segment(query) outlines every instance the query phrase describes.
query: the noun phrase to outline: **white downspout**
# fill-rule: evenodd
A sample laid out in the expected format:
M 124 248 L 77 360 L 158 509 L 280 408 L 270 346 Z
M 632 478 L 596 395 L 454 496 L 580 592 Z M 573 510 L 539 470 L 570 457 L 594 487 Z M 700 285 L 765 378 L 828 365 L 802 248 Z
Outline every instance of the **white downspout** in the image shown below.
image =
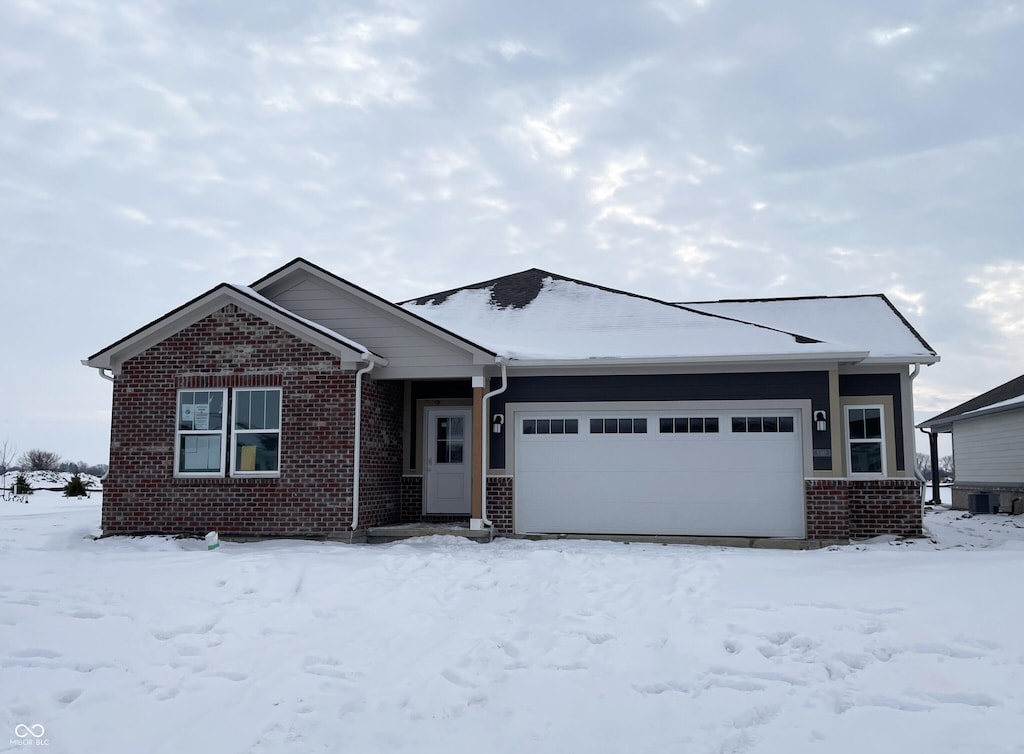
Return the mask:
M 481 495 L 481 521 L 484 527 L 491 529 L 493 538 L 493 523 L 487 518 L 487 472 L 489 457 L 490 418 L 489 405 L 490 398 L 503 392 L 508 388 L 507 373 L 507 358 L 499 356 L 495 360 L 500 364 L 501 372 L 501 385 L 496 389 L 485 394 L 482 399 L 483 420 L 482 425 L 482 443 L 481 482 L 482 486 Z
M 353 509 L 351 531 L 357 531 L 359 518 L 360 468 L 361 422 L 362 405 L 361 394 L 362 376 L 372 371 L 376 365 L 374 358 L 369 352 L 364 352 L 361 356 L 362 360 L 367 362 L 366 366 L 357 371 L 355 377 L 355 404 L 353 458 L 353 492 L 352 499 Z

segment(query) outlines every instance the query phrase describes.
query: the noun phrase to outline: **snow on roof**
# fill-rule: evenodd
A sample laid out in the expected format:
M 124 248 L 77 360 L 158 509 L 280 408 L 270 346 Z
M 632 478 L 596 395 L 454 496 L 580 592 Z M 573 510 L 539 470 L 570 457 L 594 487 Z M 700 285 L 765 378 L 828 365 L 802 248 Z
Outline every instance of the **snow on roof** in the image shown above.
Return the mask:
M 849 296 L 686 303 L 680 305 L 691 309 L 761 324 L 792 332 L 798 332 L 816 339 L 842 345 L 854 350 L 870 351 L 870 358 L 931 361 L 938 360 L 935 353 L 882 295 Z
M 1017 406 L 1024 406 L 1024 396 L 1018 396 L 1018 397 L 1002 401 L 980 408 L 964 412 L 961 416 L 968 416 L 968 415 L 991 411 L 998 409 L 1009 408 Z
M 604 358 L 641 359 L 751 357 L 807 357 L 852 350 L 796 337 L 793 333 L 694 312 L 666 303 L 555 276 L 546 276 L 535 294 L 515 302 L 520 305 L 501 306 L 491 286 L 476 285 L 403 303 L 404 309 L 512 358 L 534 360 L 570 360 Z

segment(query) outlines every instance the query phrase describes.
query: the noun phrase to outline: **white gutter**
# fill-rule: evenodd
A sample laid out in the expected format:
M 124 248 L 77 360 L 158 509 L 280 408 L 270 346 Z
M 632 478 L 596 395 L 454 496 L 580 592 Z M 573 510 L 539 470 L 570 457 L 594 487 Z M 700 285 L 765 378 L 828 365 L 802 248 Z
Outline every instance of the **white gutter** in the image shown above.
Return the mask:
M 789 362 L 793 363 L 816 362 L 849 362 L 856 363 L 865 362 L 871 353 L 867 351 L 821 352 L 782 354 L 746 354 L 711 356 L 605 357 L 555 358 L 536 358 L 526 355 L 516 357 L 518 364 L 525 368 L 534 367 L 584 367 L 603 366 L 694 365 L 698 366 L 737 363 Z M 892 363 L 907 363 L 906 359 L 899 361 L 894 359 Z
M 363 361 L 367 362 L 366 366 L 357 371 L 355 377 L 355 405 L 353 458 L 353 489 L 352 502 L 353 508 L 351 530 L 356 531 L 359 517 L 360 469 L 361 411 L 362 406 L 361 395 L 362 376 L 372 371 L 377 364 L 373 357 L 368 351 L 364 351 L 360 357 Z
M 104 373 L 109 370 L 104 367 L 94 367 L 97 371 L 98 375 L 102 378 L 113 383 L 114 382 L 114 378 L 112 374 L 108 374 Z M 85 366 L 90 366 L 87 359 L 82 359 L 81 364 Z
M 487 517 L 487 472 L 489 457 L 489 436 L 490 422 L 489 401 L 492 397 L 504 392 L 508 388 L 507 371 L 507 358 L 499 355 L 495 360 L 500 364 L 501 372 L 501 385 L 496 389 L 484 395 L 481 402 L 483 415 L 481 445 L 482 450 L 481 473 L 481 525 L 491 529 L 493 539 L 493 524 Z

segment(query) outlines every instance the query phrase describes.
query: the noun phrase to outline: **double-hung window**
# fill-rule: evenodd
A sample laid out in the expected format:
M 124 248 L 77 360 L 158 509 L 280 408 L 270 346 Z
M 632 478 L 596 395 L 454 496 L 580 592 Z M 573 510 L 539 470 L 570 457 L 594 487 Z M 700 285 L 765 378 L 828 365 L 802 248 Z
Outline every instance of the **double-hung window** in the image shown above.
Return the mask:
M 278 473 L 281 420 L 281 389 L 234 389 L 231 475 L 274 475 Z
M 226 389 L 182 390 L 178 392 L 175 458 L 175 475 L 185 477 L 223 477 L 228 469 L 231 476 L 277 476 L 280 466 L 281 390 L 277 388 L 237 388 L 230 391 Z
M 227 402 L 227 391 L 222 389 L 208 390 L 183 390 L 178 393 L 177 418 L 177 436 L 175 467 L 177 474 L 187 476 L 220 476 L 224 474 L 226 424 L 224 415 Z
M 847 406 L 846 411 L 848 439 L 849 467 L 851 474 L 868 474 L 885 476 L 885 453 L 883 411 L 882 406 Z

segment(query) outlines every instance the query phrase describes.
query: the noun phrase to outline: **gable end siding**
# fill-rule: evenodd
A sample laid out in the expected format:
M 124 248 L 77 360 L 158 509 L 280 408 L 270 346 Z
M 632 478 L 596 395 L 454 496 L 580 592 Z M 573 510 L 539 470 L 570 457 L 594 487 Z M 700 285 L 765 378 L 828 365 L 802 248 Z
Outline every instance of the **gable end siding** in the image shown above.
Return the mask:
M 1016 411 L 957 421 L 953 426 L 953 444 L 957 484 L 979 483 L 1017 485 L 1024 485 L 1024 410 Z
M 428 334 L 421 329 L 385 312 L 381 309 L 353 297 L 346 297 L 329 290 L 312 279 L 305 279 L 291 287 L 273 294 L 272 301 L 304 318 L 313 321 L 360 343 L 388 359 L 390 368 L 429 368 L 444 365 L 470 366 L 474 360 L 469 353 Z

